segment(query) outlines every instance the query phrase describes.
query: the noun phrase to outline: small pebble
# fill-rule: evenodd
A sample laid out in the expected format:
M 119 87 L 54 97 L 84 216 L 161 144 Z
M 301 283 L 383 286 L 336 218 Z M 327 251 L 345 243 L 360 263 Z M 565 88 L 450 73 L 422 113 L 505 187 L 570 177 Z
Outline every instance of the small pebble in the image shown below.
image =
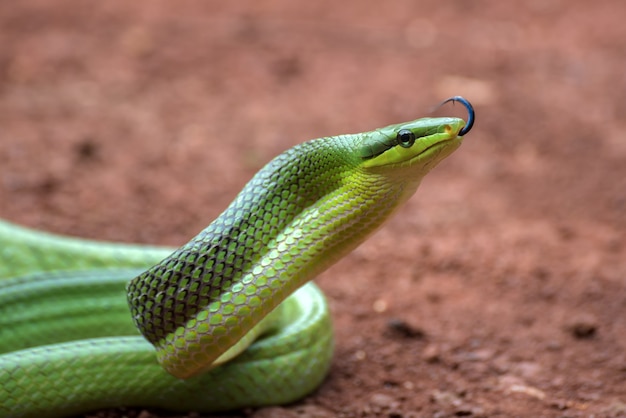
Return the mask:
M 391 319 L 387 322 L 387 327 L 394 335 L 399 336 L 403 338 L 420 339 L 424 338 L 426 334 L 423 330 L 410 324 L 402 319 L 395 318 Z
M 569 323 L 567 324 L 566 329 L 577 339 L 590 339 L 594 337 L 597 333 L 598 327 L 597 320 L 593 316 L 589 315 L 580 315 L 579 317 L 575 318 Z
M 365 351 L 361 350 L 359 350 L 355 352 L 354 356 L 356 360 L 360 361 L 364 360 L 367 356 Z
M 388 308 L 388 302 L 383 299 L 379 299 L 375 301 L 374 302 L 372 306 L 373 310 L 378 313 L 382 313 L 386 311 Z
M 379 393 L 374 393 L 370 398 L 370 402 L 373 406 L 377 406 L 382 408 L 386 408 L 390 409 L 396 407 L 398 403 L 393 397 L 388 395 Z
M 429 363 L 433 363 L 437 362 L 441 360 L 440 350 L 438 346 L 435 344 L 430 344 L 426 346 L 422 352 L 422 359 L 427 362 Z

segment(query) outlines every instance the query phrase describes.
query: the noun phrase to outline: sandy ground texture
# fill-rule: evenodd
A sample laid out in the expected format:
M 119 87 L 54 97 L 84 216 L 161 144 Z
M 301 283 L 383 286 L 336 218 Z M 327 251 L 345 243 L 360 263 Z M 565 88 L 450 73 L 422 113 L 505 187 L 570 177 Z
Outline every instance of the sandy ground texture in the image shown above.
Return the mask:
M 461 148 L 427 177 L 419 191 L 385 228 L 317 280 L 329 298 L 335 323 L 337 347 L 330 375 L 318 391 L 295 405 L 237 412 L 231 416 L 276 417 L 626 417 L 626 4 L 622 1 L 542 0 L 523 2 L 483 1 L 329 1 L 157 2 L 26 0 L 0 3 L 0 216 L 19 223 L 60 233 L 118 241 L 178 245 L 194 235 L 220 213 L 250 177 L 272 157 L 298 142 L 321 136 L 362 131 L 427 115 L 437 102 L 460 93 L 475 103 L 478 123 Z M 124 417 L 201 416 L 130 409 L 93 412 L 89 417 Z M 459 105 L 446 111 L 465 118 Z

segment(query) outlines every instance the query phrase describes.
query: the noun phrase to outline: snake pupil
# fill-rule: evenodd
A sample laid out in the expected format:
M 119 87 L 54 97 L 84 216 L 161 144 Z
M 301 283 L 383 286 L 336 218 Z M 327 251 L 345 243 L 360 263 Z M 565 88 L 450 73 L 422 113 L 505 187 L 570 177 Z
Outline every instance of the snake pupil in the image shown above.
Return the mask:
M 414 143 L 416 138 L 415 139 L 415 134 L 410 130 L 407 129 L 403 129 L 398 132 L 397 136 L 397 140 L 400 146 L 407 148 L 411 147 Z

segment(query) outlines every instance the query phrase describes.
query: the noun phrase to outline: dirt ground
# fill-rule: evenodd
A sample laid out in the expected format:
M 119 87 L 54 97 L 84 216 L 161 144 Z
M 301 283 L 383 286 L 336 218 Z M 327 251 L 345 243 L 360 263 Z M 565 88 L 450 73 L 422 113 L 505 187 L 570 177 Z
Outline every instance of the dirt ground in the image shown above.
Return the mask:
M 292 406 L 241 411 L 231 416 L 276 417 L 626 417 L 626 5 L 623 1 L 543 0 L 523 2 L 486 1 L 318 1 L 164 2 L 22 0 L 0 3 L 0 218 L 59 233 L 118 241 L 178 245 L 194 235 L 222 211 L 250 177 L 276 154 L 299 142 L 321 136 L 363 131 L 428 115 L 435 104 L 449 96 L 462 94 L 476 106 L 477 122 L 461 148 L 427 177 L 417 194 L 385 228 L 317 280 L 329 299 L 335 321 L 336 351 L 330 375 L 316 393 Z M 131 408 L 96 412 L 88 417 L 157 417 L 178 415 Z M 437 113 L 466 117 L 461 106 L 447 107 Z

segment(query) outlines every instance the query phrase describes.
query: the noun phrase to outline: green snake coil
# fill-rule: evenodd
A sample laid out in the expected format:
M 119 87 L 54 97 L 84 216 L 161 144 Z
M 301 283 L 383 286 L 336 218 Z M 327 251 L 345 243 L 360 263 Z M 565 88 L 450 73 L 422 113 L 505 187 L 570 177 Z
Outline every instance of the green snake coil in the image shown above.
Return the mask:
M 110 406 L 151 406 L 179 410 L 215 411 L 289 402 L 310 393 L 321 383 L 329 368 L 333 347 L 332 330 L 325 298 L 313 284 L 306 283 L 359 245 L 414 193 L 425 174 L 456 149 L 474 122 L 473 108 L 463 97 L 448 99 L 463 103 L 471 114 L 467 122 L 457 118 L 424 118 L 363 133 L 315 139 L 287 150 L 261 169 L 217 219 L 188 243 L 177 249 L 102 243 L 47 234 L 0 221 L 0 297 L 0 417 L 62 416 Z

